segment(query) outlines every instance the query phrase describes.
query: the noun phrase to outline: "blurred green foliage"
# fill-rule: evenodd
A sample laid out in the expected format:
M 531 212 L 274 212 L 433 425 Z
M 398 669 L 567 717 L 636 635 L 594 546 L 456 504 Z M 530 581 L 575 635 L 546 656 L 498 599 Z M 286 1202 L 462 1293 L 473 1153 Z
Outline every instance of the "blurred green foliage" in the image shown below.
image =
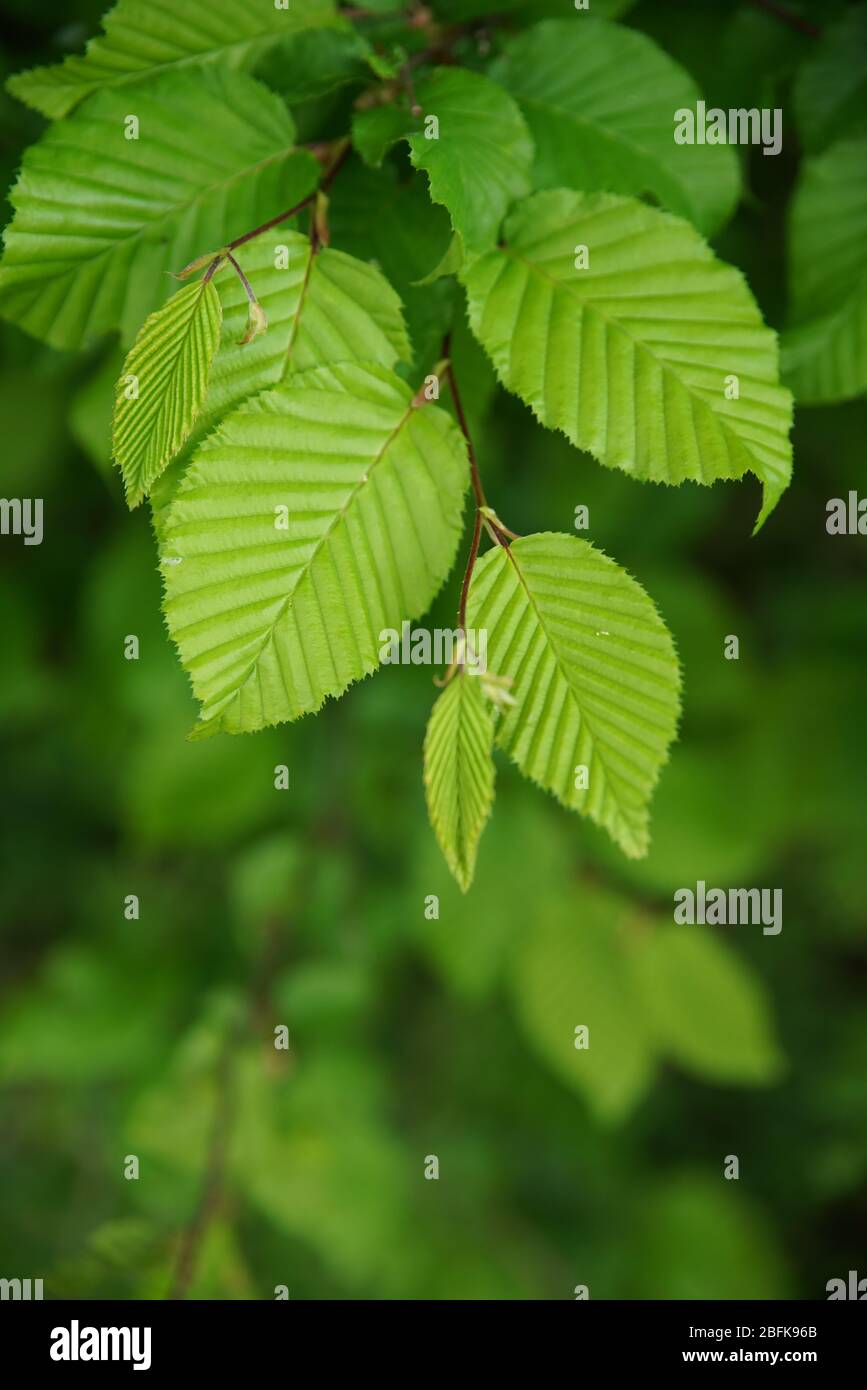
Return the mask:
M 686 675 L 682 733 L 653 804 L 653 847 L 647 860 L 628 863 L 593 828 L 551 805 L 501 761 L 496 815 L 482 840 L 476 885 L 465 899 L 454 886 L 426 827 L 419 754 L 434 689 L 424 668 L 386 668 L 315 718 L 246 738 L 185 742 L 196 709 L 159 617 L 159 581 L 146 517 L 126 514 L 106 446 L 116 349 L 83 360 L 48 352 L 7 327 L 0 330 L 4 495 L 44 496 L 46 540 L 38 549 L 5 537 L 0 553 L 4 651 L 0 706 L 6 820 L 0 875 L 3 928 L 0 997 L 0 1274 L 44 1277 L 49 1296 L 268 1298 L 283 1284 L 294 1298 L 569 1298 L 579 1282 L 595 1297 L 823 1297 L 826 1280 L 863 1263 L 867 1228 L 867 1017 L 864 1012 L 867 566 L 863 538 L 826 535 L 825 501 L 864 484 L 865 403 L 797 411 L 795 484 L 759 538 L 750 539 L 756 501 L 748 487 L 640 488 L 535 427 L 460 329 L 453 348 L 490 496 L 520 530 L 570 529 L 577 504 L 590 507 L 590 539 L 640 575 L 675 635 Z M 771 323 L 784 322 L 783 223 L 799 159 L 790 119 L 792 80 L 810 42 L 754 8 L 653 0 L 627 14 L 691 70 L 711 100 L 783 104 L 788 134 L 779 160 L 743 151 L 750 193 L 718 249 L 743 268 Z M 376 175 L 352 162 L 332 192 L 335 243 L 365 227 L 370 250 L 404 293 L 421 362 L 435 354 L 453 284 L 411 287 L 449 238 L 439 209 L 417 208 L 418 236 L 405 244 L 389 239 L 388 199 L 408 196 L 391 167 Z M 3 3 L 6 72 L 58 57 L 95 28 L 99 3 Z M 783 887 L 783 929 L 672 927 L 672 892 L 700 878 L 717 885 Z M 7 184 L 39 120 L 0 97 L 0 164 Z M 450 627 L 458 593 L 456 575 L 431 620 Z M 286 92 L 314 90 L 316 73 L 291 70 Z M 442 12 L 474 15 L 490 7 L 450 0 Z M 125 635 L 140 637 L 140 660 L 123 660 Z M 740 660 L 722 658 L 726 635 L 740 636 Z M 726 1155 L 740 1157 L 740 1181 L 723 1179 Z M 596 1046 L 578 1051 L 572 1035 L 584 1023 Z M 275 765 L 289 766 L 289 790 L 274 790 Z M 426 1156 L 439 1157 L 440 1181 L 424 1181 Z M 124 1180 L 126 1156 L 140 1158 L 139 1181 Z M 274 1027 L 289 1027 L 289 1050 L 274 1049 Z M 138 920 L 124 916 L 128 894 L 140 900 Z

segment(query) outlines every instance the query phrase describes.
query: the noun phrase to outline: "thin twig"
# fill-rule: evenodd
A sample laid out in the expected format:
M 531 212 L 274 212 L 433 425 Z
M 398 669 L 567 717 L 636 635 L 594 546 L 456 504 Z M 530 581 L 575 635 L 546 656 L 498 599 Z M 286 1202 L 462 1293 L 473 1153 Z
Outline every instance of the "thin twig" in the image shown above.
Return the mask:
M 182 1300 L 186 1298 L 193 1279 L 200 1248 L 209 1225 L 221 1205 L 232 1114 L 232 1077 L 231 1056 L 238 1039 L 233 1031 L 225 1042 L 217 1069 L 217 1099 L 208 1153 L 206 1172 L 200 1199 L 193 1217 L 181 1240 L 169 1300 Z
M 457 384 L 450 355 L 451 344 L 450 333 L 444 339 L 441 356 L 447 361 L 446 372 L 459 424 L 467 444 L 470 461 L 472 484 L 477 507 L 481 508 L 487 505 L 482 485 L 475 451 Z
M 272 218 L 264 223 L 230 242 L 226 248 L 227 253 L 233 251 L 295 215 L 314 201 L 320 191 L 327 191 L 348 156 L 350 149 L 350 142 L 348 138 L 341 141 L 338 154 L 320 180 L 316 188 L 297 204 Z
M 168 1297 L 172 1301 L 186 1298 L 193 1281 L 201 1248 L 210 1224 L 222 1205 L 234 1110 L 234 1082 L 233 1055 L 242 1044 L 247 1029 L 253 1031 L 258 1020 L 270 1012 L 269 984 L 275 972 L 279 954 L 281 921 L 272 917 L 268 923 L 261 953 L 253 968 L 247 991 L 246 1009 L 230 1025 L 218 1060 L 216 1072 L 216 1101 L 201 1194 L 192 1218 L 181 1238 L 171 1287 Z
M 481 512 L 477 506 L 475 514 L 474 530 L 468 559 L 462 583 L 458 615 L 458 628 L 463 632 L 466 628 L 466 610 L 471 579 L 478 555 L 482 528 L 482 516 Z
M 822 37 L 823 30 L 811 21 L 804 18 L 790 10 L 786 5 L 779 3 L 775 0 L 749 0 L 753 8 L 762 10 L 787 24 L 794 29 L 810 37 L 817 38 Z

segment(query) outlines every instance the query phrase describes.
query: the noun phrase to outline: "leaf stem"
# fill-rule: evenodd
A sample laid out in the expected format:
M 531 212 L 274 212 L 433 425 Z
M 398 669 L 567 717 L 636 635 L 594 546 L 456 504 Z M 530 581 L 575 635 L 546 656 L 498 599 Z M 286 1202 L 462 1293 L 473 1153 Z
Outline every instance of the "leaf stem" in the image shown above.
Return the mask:
M 451 335 L 447 334 L 443 342 L 442 355 L 444 362 L 444 372 L 449 385 L 457 419 L 467 445 L 470 463 L 472 487 L 476 505 L 473 533 L 461 589 L 457 622 L 459 630 L 466 635 L 466 617 L 468 598 L 472 577 L 479 552 L 483 525 L 495 543 L 508 550 L 510 537 L 517 540 L 516 534 L 503 526 L 487 503 L 482 482 L 476 453 L 457 382 L 451 357 Z M 453 663 L 441 684 L 446 685 L 457 670 L 457 664 Z
M 351 147 L 349 137 L 344 137 L 337 142 L 338 152 L 330 165 L 321 178 L 316 188 L 298 203 L 262 224 L 230 242 L 226 249 L 227 253 L 233 251 L 288 219 L 302 210 L 315 200 L 320 192 L 325 192 L 331 185 L 348 156 Z
M 253 304 L 257 302 L 255 294 L 251 285 L 241 266 L 232 254 L 228 251 L 227 258 L 238 276 L 243 286 L 249 302 Z

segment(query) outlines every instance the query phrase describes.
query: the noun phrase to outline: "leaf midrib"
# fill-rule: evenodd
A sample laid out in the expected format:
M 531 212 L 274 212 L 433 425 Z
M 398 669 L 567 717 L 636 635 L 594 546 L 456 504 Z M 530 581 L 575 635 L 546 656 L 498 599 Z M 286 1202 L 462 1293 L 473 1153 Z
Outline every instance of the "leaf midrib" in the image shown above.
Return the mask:
M 616 780 L 609 771 L 597 731 L 592 720 L 587 714 L 560 657 L 557 645 L 551 637 L 541 611 L 516 559 L 511 544 L 503 547 L 532 608 L 554 659 L 555 664 L 577 709 L 581 721 L 585 723 L 593 743 L 593 750 L 601 764 L 602 772 L 615 804 L 617 815 L 625 832 L 636 849 L 640 848 L 642 842 L 627 820 L 614 789 Z
M 765 464 L 756 457 L 748 441 L 744 441 L 728 421 L 726 415 L 717 411 L 678 374 L 671 363 L 658 356 L 645 341 L 634 336 L 621 321 L 608 314 L 597 304 L 584 300 L 571 289 L 568 283 L 546 272 L 537 263 L 518 253 L 508 246 L 497 248 L 501 253 L 522 264 L 530 271 L 567 294 L 578 303 L 583 311 L 597 315 L 610 329 L 618 332 L 644 353 L 686 393 L 694 409 L 698 406 L 702 411 L 710 414 L 718 423 L 727 440 L 731 439 L 738 450 L 742 450 L 752 462 L 731 478 L 740 477 L 747 468 L 764 483 L 773 485 L 774 479 L 765 477 Z M 767 386 L 776 386 L 773 382 L 760 383 Z
M 342 523 L 347 512 L 360 491 L 368 482 L 374 469 L 380 464 L 387 451 L 413 413 L 414 408 L 410 400 L 404 413 L 366 469 L 361 479 L 354 485 L 341 508 L 337 511 L 328 527 L 316 543 L 306 564 L 297 571 L 295 581 L 290 590 L 281 601 L 279 608 L 270 622 L 247 670 L 226 695 L 215 696 L 209 703 L 222 700 L 218 710 L 207 718 L 221 718 L 229 704 L 239 697 L 241 691 L 253 675 L 268 643 L 274 640 L 275 631 L 293 602 L 297 590 L 310 572 L 323 547 L 327 544 L 336 528 Z

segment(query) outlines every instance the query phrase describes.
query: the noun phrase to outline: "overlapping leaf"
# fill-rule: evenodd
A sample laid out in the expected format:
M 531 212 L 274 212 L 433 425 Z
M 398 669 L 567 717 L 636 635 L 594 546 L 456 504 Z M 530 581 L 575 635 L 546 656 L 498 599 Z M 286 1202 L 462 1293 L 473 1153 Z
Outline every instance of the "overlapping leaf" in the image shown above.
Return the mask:
M 308 371 L 238 408 L 198 450 L 169 511 L 164 530 L 165 613 L 202 709 L 202 732 L 253 730 L 313 711 L 379 665 L 383 631 L 424 612 L 452 565 L 459 538 L 468 467 L 465 445 L 451 418 L 434 405 L 415 406 L 408 386 L 384 368 L 346 364 Z
M 28 151 L 12 199 L 17 212 L 7 233 L 0 273 L 0 314 L 55 347 L 74 348 L 117 327 L 129 344 L 147 315 L 166 299 L 170 284 L 166 272 L 179 269 L 199 255 L 217 248 L 302 198 L 315 186 L 320 167 L 310 153 L 293 149 L 294 125 L 280 99 L 250 77 L 213 68 L 165 75 L 137 91 L 134 105 L 139 124 L 139 139 L 125 139 L 125 121 L 130 109 L 129 94 L 119 89 L 100 92 L 66 120 L 51 127 Z
M 694 109 L 700 93 L 686 72 L 645 35 L 600 19 L 584 19 L 578 24 L 574 18 L 543 22 L 513 40 L 505 56 L 491 69 L 491 76 L 502 82 L 520 104 L 536 144 L 534 182 L 537 188 L 569 187 L 584 192 L 599 190 L 637 195 L 650 192 L 671 211 L 690 220 L 708 236 L 730 216 L 737 201 L 740 178 L 736 154 L 728 145 L 679 145 L 673 140 L 675 111 L 682 108 Z
M 134 507 L 143 499 L 168 462 L 187 438 L 204 401 L 211 365 L 219 343 L 222 314 L 219 296 L 212 280 L 193 283 L 178 291 L 163 307 L 150 316 L 126 360 L 118 387 L 114 414 L 113 441 L 115 459 L 123 474 L 128 505 Z
M 88 95 L 105 87 L 115 87 L 150 79 L 169 71 L 199 63 L 220 62 L 231 68 L 247 66 L 287 35 L 310 27 L 340 23 L 333 0 L 293 0 L 283 9 L 268 0 L 158 0 L 120 0 L 103 20 L 104 34 L 91 40 L 83 56 L 71 55 L 58 65 L 38 68 L 12 76 L 7 85 L 12 94 L 53 120 L 64 116 Z
M 492 807 L 495 771 L 492 756 L 494 719 L 482 693 L 481 680 L 461 670 L 449 683 L 434 705 L 427 728 L 424 750 L 424 780 L 429 817 L 441 849 L 452 873 L 463 891 L 467 891 L 473 879 L 479 839 Z
M 398 296 L 376 267 L 332 248 L 322 248 L 315 254 L 308 237 L 281 227 L 241 247 L 235 256 L 253 286 L 268 320 L 268 331 L 249 343 L 241 343 L 248 310 L 248 298 L 239 278 L 226 269 L 216 278 L 224 317 L 223 339 L 214 364 L 204 404 L 177 465 L 154 497 L 158 508 L 164 507 L 175 491 L 181 470 L 196 446 L 228 413 L 254 393 L 283 382 L 291 372 L 335 362 L 369 362 L 390 368 L 412 356 Z
M 848 399 L 867 391 L 867 136 L 835 144 L 820 157 L 806 161 L 791 209 L 789 231 L 790 328 L 782 335 L 783 374 L 800 402 L 830 402 Z
M 749 469 L 763 482 L 762 524 L 791 478 L 791 397 L 778 383 L 777 347 L 740 273 L 718 261 L 691 225 L 630 198 L 556 190 L 537 194 L 518 205 L 506 221 L 504 244 L 475 260 L 464 273 L 472 328 L 492 359 L 503 384 L 528 403 L 542 424 L 562 430 L 573 443 L 637 478 L 670 483 L 737 478 Z M 576 249 L 587 247 L 588 267 L 577 269 Z
M 606 829 L 629 856 L 642 856 L 648 846 L 648 803 L 677 724 L 679 674 L 673 641 L 650 599 L 634 579 L 590 543 L 565 535 L 546 533 L 515 540 L 508 550 L 493 548 L 476 567 L 469 595 L 468 624 L 488 633 L 488 668 L 511 679 L 515 704 L 502 713 L 495 739 L 530 779 Z
M 431 199 L 447 208 L 455 231 L 460 233 L 468 250 L 477 250 L 492 244 L 509 204 L 530 191 L 529 171 L 533 155 L 533 143 L 516 102 L 498 85 L 483 75 L 459 69 L 437 69 L 416 87 L 416 95 L 422 114 L 415 118 L 406 109 L 390 106 L 375 108 L 355 118 L 352 138 L 366 161 L 378 164 L 389 145 L 403 136 L 407 137 L 413 166 L 427 172 Z M 426 120 L 435 115 L 439 133 L 426 133 Z

